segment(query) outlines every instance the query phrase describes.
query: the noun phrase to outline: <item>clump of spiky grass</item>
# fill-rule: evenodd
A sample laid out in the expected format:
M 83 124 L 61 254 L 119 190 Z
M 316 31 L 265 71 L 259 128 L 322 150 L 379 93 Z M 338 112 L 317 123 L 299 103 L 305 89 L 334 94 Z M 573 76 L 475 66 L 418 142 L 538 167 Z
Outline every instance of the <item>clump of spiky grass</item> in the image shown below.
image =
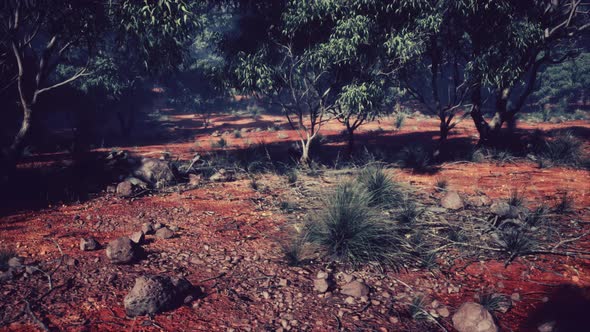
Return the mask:
M 553 209 L 555 213 L 562 214 L 570 213 L 573 211 L 574 207 L 574 200 L 572 196 L 567 192 L 564 192 L 559 200 Z
M 435 189 L 438 191 L 445 191 L 448 187 L 448 180 L 440 178 L 438 180 L 437 178 L 435 185 Z
M 408 310 L 411 317 L 416 321 L 424 321 L 430 319 L 431 317 L 426 309 L 427 302 L 424 296 L 416 296 L 408 306 Z
M 299 266 L 303 265 L 306 261 L 307 250 L 306 246 L 308 241 L 308 233 L 302 233 L 304 234 L 299 234 L 292 238 L 287 244 L 282 246 L 284 256 L 286 261 L 289 266 Z
M 369 192 L 370 196 L 369 206 L 378 206 L 389 207 L 398 205 L 401 197 L 399 186 L 386 174 L 384 172 L 382 168 L 377 166 L 368 166 L 361 170 L 356 180 Z
M 404 168 L 410 168 L 416 171 L 426 171 L 431 165 L 432 159 L 430 151 L 421 146 L 410 146 L 404 148 L 401 153 L 401 163 Z
M 398 212 L 397 216 L 397 220 L 403 225 L 410 225 L 415 223 L 418 217 L 422 211 L 418 207 L 412 198 L 406 196 L 402 201 L 400 208 L 401 208 Z
M 298 174 L 297 170 L 293 169 L 291 169 L 286 173 L 286 177 L 289 184 L 294 184 L 297 182 L 298 178 Z
M 521 207 L 524 205 L 525 201 L 525 199 L 523 195 L 519 193 L 520 192 L 516 189 L 511 191 L 511 195 L 509 199 L 508 198 L 508 203 L 510 206 L 517 207 Z
M 567 133 L 560 134 L 550 140 L 546 140 L 542 147 L 541 156 L 550 160 L 556 164 L 576 166 L 580 164 L 582 153 L 582 142 L 578 139 L 570 132 L 565 132 Z
M 536 227 L 542 224 L 546 220 L 547 210 L 548 209 L 543 206 L 539 206 L 532 211 L 526 214 L 525 218 L 524 219 L 525 224 L 529 227 Z
M 8 262 L 12 257 L 16 256 L 15 252 L 13 250 L 5 249 L 0 249 L 0 271 L 4 271 L 8 269 Z
M 537 244 L 536 239 L 523 229 L 509 228 L 499 233 L 497 238 L 497 242 L 508 257 L 506 261 L 506 266 L 513 260 L 517 257 L 525 255 L 529 253 L 535 249 Z
M 338 186 L 333 194 L 327 199 L 325 210 L 320 213 L 317 219 L 309 224 L 309 237 L 310 241 L 320 246 L 332 259 L 356 265 L 375 263 L 395 266 L 400 263 L 403 255 L 400 244 L 401 239 L 395 225 L 369 206 L 372 197 L 365 188 L 357 184 L 347 182 Z
M 480 295 L 479 299 L 479 303 L 490 312 L 496 311 L 500 311 L 504 308 L 508 308 L 511 307 L 512 303 L 509 297 L 505 295 L 501 294 L 488 293 L 486 294 Z

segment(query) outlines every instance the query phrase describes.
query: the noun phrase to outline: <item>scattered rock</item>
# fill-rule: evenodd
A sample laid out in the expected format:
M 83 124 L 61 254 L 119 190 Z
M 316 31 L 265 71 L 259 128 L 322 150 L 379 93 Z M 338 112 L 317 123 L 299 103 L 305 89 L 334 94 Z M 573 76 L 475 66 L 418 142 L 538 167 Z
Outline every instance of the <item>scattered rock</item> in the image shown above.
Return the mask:
M 142 158 L 136 167 L 133 171 L 133 175 L 138 178 L 156 188 L 162 188 L 171 185 L 175 182 L 175 176 L 171 166 L 168 161 L 151 158 Z
M 192 293 L 194 289 L 190 282 L 183 278 L 177 278 L 165 276 L 141 276 L 135 279 L 135 284 L 131 291 L 127 294 L 124 300 L 124 305 L 127 316 L 133 317 L 150 314 L 154 314 L 169 310 L 175 309 L 184 303 L 184 299 Z
M 445 194 L 441 199 L 441 206 L 447 209 L 454 210 L 460 209 L 464 207 L 464 205 L 463 201 L 456 191 L 449 191 L 445 193 Z
M 322 271 L 318 272 L 318 273 L 316 277 L 318 279 L 327 279 L 329 278 L 329 274 L 323 271 Z
M 516 302 L 521 300 L 520 294 L 518 293 L 513 293 L 510 298 L 511 298 L 511 300 Z
M 224 182 L 233 181 L 234 179 L 234 173 L 226 170 L 224 169 L 220 169 L 219 171 L 212 175 L 209 179 L 210 181 L 215 182 Z
M 482 195 L 482 196 L 469 197 L 467 200 L 467 204 L 471 205 L 469 206 L 479 207 L 486 206 L 491 204 L 491 200 L 486 196 Z
M 196 186 L 200 185 L 202 179 L 201 175 L 191 174 L 193 173 L 189 174 L 189 184 L 192 186 Z
M 314 290 L 319 293 L 326 293 L 329 288 L 329 284 L 327 280 L 328 279 L 321 278 L 319 279 L 315 279 L 314 282 Z
M 436 311 L 441 317 L 446 318 L 450 316 L 450 312 L 448 308 L 445 306 L 443 306 L 438 308 L 437 307 Z
M 156 231 L 155 236 L 162 239 L 168 239 L 173 237 L 174 236 L 174 232 L 168 228 L 166 227 L 162 227 Z
M 130 240 L 137 244 L 143 244 L 145 239 L 145 236 L 143 231 L 138 231 L 129 236 Z
M 21 267 L 24 265 L 24 260 L 23 258 L 18 256 L 13 256 L 15 257 L 11 257 L 7 262 L 7 265 L 12 268 L 16 268 Z
M 81 238 L 80 241 L 80 250 L 85 251 L 91 251 L 96 250 L 100 248 L 100 244 L 94 238 L 90 237 L 91 238 Z
M 538 326 L 537 330 L 540 332 L 553 332 L 555 329 L 556 322 L 555 321 L 552 321 L 544 323 L 542 325 Z
M 138 258 L 139 254 L 139 246 L 134 243 L 127 237 L 122 237 L 112 241 L 107 245 L 106 252 L 107 257 L 110 259 L 111 263 L 118 264 L 126 264 L 130 263 L 134 261 Z
M 491 314 L 481 305 L 473 302 L 465 302 L 452 317 L 453 325 L 457 331 L 462 332 L 497 332 L 498 328 L 495 323 Z
M 340 292 L 345 295 L 347 295 L 358 298 L 366 296 L 369 294 L 369 287 L 365 285 L 365 284 L 359 281 L 353 281 L 346 284 L 342 287 Z
M 173 225 L 169 227 L 170 230 L 174 232 L 178 232 L 180 229 L 177 225 Z
M 154 232 L 154 225 L 153 227 L 152 223 L 143 223 L 141 231 L 146 235 L 153 234 Z
M 158 222 L 154 224 L 153 225 L 153 230 L 158 230 L 162 228 L 163 227 L 165 226 L 162 223 Z
M 126 180 L 126 181 L 121 182 L 117 185 L 116 190 L 116 194 L 121 197 L 130 197 L 133 195 L 134 191 L 133 186 L 131 182 Z

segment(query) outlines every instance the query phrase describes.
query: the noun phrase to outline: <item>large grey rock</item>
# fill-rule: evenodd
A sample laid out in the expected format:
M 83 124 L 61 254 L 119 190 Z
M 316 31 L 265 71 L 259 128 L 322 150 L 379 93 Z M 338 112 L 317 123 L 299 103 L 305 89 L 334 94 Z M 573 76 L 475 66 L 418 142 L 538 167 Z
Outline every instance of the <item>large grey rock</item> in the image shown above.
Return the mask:
M 494 214 L 500 217 L 507 217 L 509 216 L 511 211 L 511 207 L 508 203 L 504 202 L 495 202 L 497 203 L 493 203 L 490 207 L 490 211 Z
M 156 188 L 162 188 L 174 184 L 175 180 L 175 176 L 171 166 L 168 161 L 151 158 L 144 158 L 139 161 L 137 166 L 133 171 L 134 176 Z
M 126 180 L 119 183 L 116 188 L 116 194 L 121 197 L 130 197 L 134 194 L 134 190 L 133 185 L 131 182 Z
M 7 262 L 7 265 L 12 268 L 16 268 L 21 267 L 24 265 L 24 260 L 23 258 L 18 256 L 13 256 L 15 257 L 11 257 Z
M 324 278 L 320 278 L 318 279 L 314 279 L 314 290 L 319 293 L 325 293 L 329 289 L 329 285 L 328 281 Z
M 459 332 L 497 332 L 498 328 L 490 312 L 478 303 L 470 302 L 465 302 L 453 316 L 452 319 L 454 328 Z
M 447 209 L 454 210 L 460 209 L 464 207 L 464 205 L 463 201 L 456 191 L 449 191 L 445 193 L 445 194 L 441 199 L 441 206 Z
M 347 295 L 358 298 L 366 296 L 369 294 L 369 287 L 363 283 L 359 281 L 352 281 L 342 286 L 341 291 L 342 294 Z
M 124 305 L 127 316 L 133 317 L 138 316 L 158 313 L 176 308 L 183 304 L 185 299 L 193 292 L 193 286 L 186 279 L 163 276 L 141 276 L 136 278 L 134 286 L 124 299 Z
M 90 237 L 91 238 L 81 238 L 80 241 L 80 250 L 85 251 L 91 251 L 99 249 L 100 246 L 98 242 L 94 238 Z
M 162 227 L 156 231 L 155 236 L 162 239 L 168 239 L 173 237 L 174 236 L 174 232 L 168 228 L 166 227 Z
M 122 237 L 112 241 L 107 245 L 106 252 L 107 257 L 110 259 L 111 263 L 118 264 L 127 264 L 137 260 L 140 252 L 140 247 L 136 244 L 131 241 L 128 237 Z
M 153 234 L 154 232 L 154 228 L 153 224 L 148 222 L 149 223 L 144 223 L 141 230 L 144 234 L 148 235 L 149 234 Z
M 143 231 L 137 231 L 130 235 L 129 237 L 131 240 L 132 241 L 137 244 L 143 244 L 145 239 L 145 235 Z

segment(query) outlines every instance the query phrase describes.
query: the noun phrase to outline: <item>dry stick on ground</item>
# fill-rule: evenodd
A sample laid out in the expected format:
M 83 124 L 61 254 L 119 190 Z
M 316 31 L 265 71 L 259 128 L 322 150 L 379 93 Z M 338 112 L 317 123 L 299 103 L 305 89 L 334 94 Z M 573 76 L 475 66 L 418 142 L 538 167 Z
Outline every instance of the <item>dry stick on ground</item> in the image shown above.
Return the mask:
M 35 315 L 32 311 L 30 305 L 30 303 L 25 298 L 25 308 L 27 313 L 36 324 L 44 331 L 50 331 L 50 329 L 40 320 Z

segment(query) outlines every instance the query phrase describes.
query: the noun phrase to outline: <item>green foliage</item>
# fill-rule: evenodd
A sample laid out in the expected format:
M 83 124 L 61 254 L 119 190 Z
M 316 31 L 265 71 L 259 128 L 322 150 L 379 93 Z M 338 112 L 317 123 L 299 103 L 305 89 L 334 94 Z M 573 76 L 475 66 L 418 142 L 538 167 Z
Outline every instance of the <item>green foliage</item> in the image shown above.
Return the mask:
M 406 168 L 410 168 L 414 170 L 419 172 L 428 170 L 431 165 L 432 160 L 430 151 L 422 146 L 413 145 L 415 146 L 407 146 L 402 149 L 400 158 L 402 166 Z
M 582 142 L 578 139 L 570 132 L 559 134 L 551 139 L 547 139 L 536 147 L 536 151 L 541 157 L 549 160 L 555 164 L 576 166 L 580 164 L 582 160 Z
M 540 105 L 547 104 L 558 104 L 558 108 L 563 111 L 567 110 L 569 102 L 575 102 L 577 98 L 582 98 L 581 94 L 587 94 L 590 83 L 590 53 L 586 52 L 558 64 L 548 66 L 540 73 L 539 78 L 540 85 L 533 95 L 534 100 Z M 550 106 L 543 110 L 550 111 Z
M 371 196 L 363 187 L 350 183 L 343 183 L 337 187 L 335 193 L 327 199 L 325 210 L 309 225 L 309 237 L 310 241 L 319 245 L 333 259 L 338 260 L 356 265 L 368 263 L 386 264 L 395 266 L 402 263 L 404 255 L 400 247 L 400 240 L 395 224 L 388 221 L 378 213 L 369 207 Z
M 400 203 L 402 194 L 401 193 L 398 185 L 386 174 L 384 172 L 382 168 L 378 166 L 368 166 L 361 170 L 356 181 L 366 188 L 371 197 L 370 196 L 369 206 L 391 207 L 396 206 Z

